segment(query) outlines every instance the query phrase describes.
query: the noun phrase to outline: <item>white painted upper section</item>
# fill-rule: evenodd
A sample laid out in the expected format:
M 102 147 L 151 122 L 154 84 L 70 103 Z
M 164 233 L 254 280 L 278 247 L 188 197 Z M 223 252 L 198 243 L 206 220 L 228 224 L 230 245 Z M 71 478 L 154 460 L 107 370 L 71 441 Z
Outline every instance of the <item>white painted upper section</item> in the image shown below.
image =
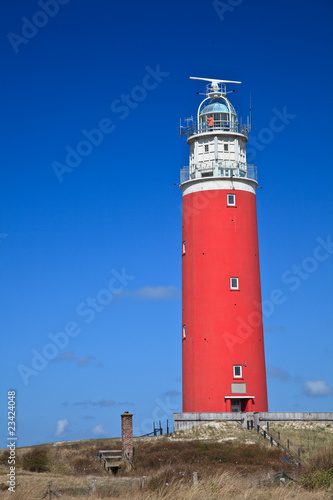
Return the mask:
M 210 136 L 205 136 L 198 137 L 196 141 L 191 141 L 190 146 L 190 167 L 195 164 L 200 168 L 200 166 L 204 166 L 208 169 L 213 167 L 215 163 L 232 162 L 238 162 L 245 165 L 246 163 L 246 151 L 245 146 L 247 138 L 230 135 L 218 135 Z M 196 162 L 195 159 L 195 149 L 196 151 Z
M 226 93 L 221 81 L 206 79 L 211 82 L 207 91 L 207 96 L 200 104 L 198 110 L 196 124 L 187 127 L 188 143 L 190 147 L 189 165 L 181 170 L 181 187 L 189 181 L 202 180 L 209 178 L 223 178 L 227 181 L 231 177 L 234 183 L 236 178 L 254 181 L 254 183 L 238 184 L 246 186 L 256 185 L 256 167 L 247 163 L 246 154 L 246 148 L 247 136 L 250 126 L 240 126 L 235 109 L 226 97 Z M 192 188 L 199 190 L 210 189 L 206 187 Z
M 181 186 L 183 196 L 189 194 L 203 191 L 220 190 L 226 190 L 235 192 L 238 191 L 244 191 L 249 192 L 255 195 L 256 193 L 257 182 L 255 180 L 244 178 L 236 178 L 228 179 L 220 177 L 209 177 L 196 180 L 191 180 L 184 182 Z

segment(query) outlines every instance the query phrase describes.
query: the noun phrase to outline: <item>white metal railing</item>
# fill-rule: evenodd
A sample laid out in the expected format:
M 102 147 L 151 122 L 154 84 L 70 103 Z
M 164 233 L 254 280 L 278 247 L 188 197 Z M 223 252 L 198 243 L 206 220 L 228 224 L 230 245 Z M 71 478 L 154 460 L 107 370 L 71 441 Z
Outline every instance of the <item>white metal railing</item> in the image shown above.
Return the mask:
M 213 90 L 212 87 L 212 83 L 207 84 L 206 87 L 206 95 L 212 94 L 213 95 L 220 93 L 225 95 L 226 93 L 226 84 L 224 83 L 218 82 L 218 83 L 214 85 L 217 85 L 217 88 Z
M 218 162 L 204 162 L 197 164 L 193 164 L 190 166 L 183 167 L 180 171 L 180 184 L 190 180 L 198 179 L 206 177 L 246 178 L 248 179 L 257 180 L 257 167 L 251 164 L 239 162 L 223 161 Z
M 194 121 L 186 126 L 180 126 L 179 131 L 179 135 L 182 136 L 186 135 L 188 137 L 199 134 L 212 132 L 219 131 L 238 133 L 247 136 L 249 132 L 250 127 L 244 124 L 236 123 L 237 122 L 232 123 L 225 121 L 214 121 L 212 126 L 210 126 L 206 123 L 198 123 Z

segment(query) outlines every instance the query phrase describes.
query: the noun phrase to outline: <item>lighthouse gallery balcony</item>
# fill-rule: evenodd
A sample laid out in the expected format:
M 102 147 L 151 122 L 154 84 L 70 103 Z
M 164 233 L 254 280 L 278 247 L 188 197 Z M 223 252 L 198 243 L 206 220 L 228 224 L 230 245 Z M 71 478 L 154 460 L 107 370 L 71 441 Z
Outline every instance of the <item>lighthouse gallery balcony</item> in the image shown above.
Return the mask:
M 216 113 L 212 114 L 213 122 L 209 123 L 206 118 L 207 113 L 201 115 L 200 119 L 199 124 L 195 121 L 188 119 L 188 124 L 185 126 L 180 126 L 178 129 L 178 133 L 180 137 L 184 136 L 191 137 L 194 135 L 217 132 L 227 132 L 238 133 L 243 135 L 247 137 L 249 133 L 249 125 L 239 123 L 234 120 L 224 119 L 225 120 L 220 119 L 220 114 L 218 119 L 216 117 Z
M 180 185 L 187 181 L 209 177 L 238 178 L 245 178 L 257 181 L 257 167 L 251 164 L 244 163 L 233 161 L 219 161 L 205 162 L 183 167 L 180 171 Z

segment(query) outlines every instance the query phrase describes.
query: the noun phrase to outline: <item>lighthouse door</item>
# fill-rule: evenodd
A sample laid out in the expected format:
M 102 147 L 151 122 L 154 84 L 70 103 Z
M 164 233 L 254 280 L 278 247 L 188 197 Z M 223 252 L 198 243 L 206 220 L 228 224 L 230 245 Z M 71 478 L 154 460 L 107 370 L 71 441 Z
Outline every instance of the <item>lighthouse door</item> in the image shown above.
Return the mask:
M 236 399 L 232 399 L 231 402 L 231 411 L 234 412 L 240 412 L 241 410 L 241 404 L 240 400 Z

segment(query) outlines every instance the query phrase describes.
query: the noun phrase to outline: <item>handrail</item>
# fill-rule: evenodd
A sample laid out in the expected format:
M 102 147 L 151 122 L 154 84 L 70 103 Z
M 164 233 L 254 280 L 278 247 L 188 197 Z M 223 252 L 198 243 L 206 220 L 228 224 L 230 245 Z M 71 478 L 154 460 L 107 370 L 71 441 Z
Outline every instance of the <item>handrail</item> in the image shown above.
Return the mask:
M 260 430 L 263 431 L 263 436 L 265 440 L 267 435 L 270 439 L 271 444 L 273 447 L 273 442 L 275 442 L 277 446 L 281 448 L 288 454 L 292 457 L 295 462 L 300 466 L 302 466 L 301 462 L 287 449 L 278 441 L 272 436 L 264 429 L 258 424 L 257 425 L 257 433 L 260 434 Z
M 199 134 L 218 131 L 238 133 L 247 136 L 249 132 L 249 126 L 237 122 L 231 123 L 227 121 L 214 121 L 212 127 L 205 123 L 199 123 L 199 126 L 194 120 L 191 125 L 190 123 L 186 126 L 181 126 L 179 129 L 179 135 L 182 136 L 186 135 L 188 137 Z
M 206 176 L 202 174 L 206 171 L 210 177 L 239 178 L 251 179 L 257 181 L 257 167 L 252 164 L 234 161 L 210 161 L 183 167 L 180 171 L 180 184 L 189 180 L 200 179 Z

